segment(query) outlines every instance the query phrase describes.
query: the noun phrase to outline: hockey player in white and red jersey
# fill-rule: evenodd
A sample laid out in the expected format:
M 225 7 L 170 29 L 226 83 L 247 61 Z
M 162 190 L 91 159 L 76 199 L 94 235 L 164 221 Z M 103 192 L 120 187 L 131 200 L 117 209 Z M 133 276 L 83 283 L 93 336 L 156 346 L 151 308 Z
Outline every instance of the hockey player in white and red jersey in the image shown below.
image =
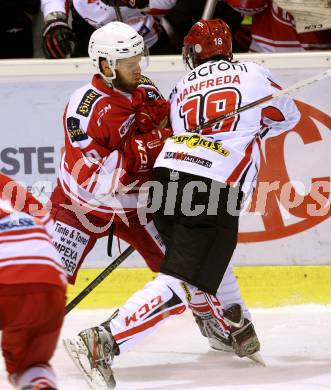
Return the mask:
M 251 33 L 252 39 L 249 50 L 253 52 L 297 52 L 309 50 L 331 50 L 331 30 L 316 31 L 301 33 L 297 32 L 294 19 L 292 15 L 278 6 L 276 1 L 272 0 L 225 0 L 231 7 L 245 15 L 252 15 L 252 22 Z
M 178 82 L 171 95 L 171 123 L 174 135 L 167 140 L 154 165 L 154 177 L 163 187 L 161 207 L 154 213 L 153 220 L 166 245 L 165 257 L 160 267 L 161 273 L 173 276 L 184 281 L 192 296 L 200 289 L 209 307 L 207 313 L 222 326 L 223 320 L 218 311 L 221 299 L 219 288 L 237 244 L 238 222 L 243 199 L 249 195 L 254 188 L 259 167 L 261 137 L 275 136 L 294 127 L 300 119 L 300 113 L 290 96 L 285 95 L 208 126 L 207 122 L 271 94 L 281 87 L 275 82 L 269 70 L 252 62 L 239 63 L 232 60 L 232 42 L 231 31 L 225 22 L 220 19 L 198 21 L 184 39 L 183 58 L 192 70 Z M 259 350 L 252 324 L 242 316 L 240 306 L 231 309 L 231 325 L 230 334 L 238 355 L 244 354 L 249 355 Z M 206 319 L 206 312 L 202 313 L 192 307 L 201 326 L 202 333 L 209 337 L 214 334 L 209 331 L 216 329 L 210 319 Z M 174 214 L 169 215 L 167 198 L 174 199 Z
M 2 332 L 2 350 L 10 382 L 17 389 L 23 390 L 30 389 L 57 390 L 55 375 L 49 363 L 51 357 L 54 353 L 64 316 L 65 306 L 66 276 L 58 254 L 51 241 L 52 221 L 49 215 L 42 205 L 28 192 L 20 185 L 4 175 L 0 173 L 0 319 L 0 328 Z
M 152 178 L 152 167 L 166 137 L 172 132 L 164 127 L 168 119 L 168 103 L 149 79 L 141 75 L 140 62 L 144 53 L 143 39 L 131 27 L 119 22 L 112 22 L 94 32 L 91 37 L 89 53 L 98 72 L 93 78 L 91 83 L 77 90 L 71 97 L 64 116 L 65 148 L 60 169 L 59 184 L 52 195 L 53 213 L 55 221 L 54 240 L 67 271 L 70 282 L 74 282 L 80 266 L 98 238 L 107 235 L 110 224 L 114 235 L 123 239 L 133 246 L 145 260 L 150 269 L 157 272 L 164 255 L 164 245 L 152 221 L 152 213 L 147 214 L 147 224 L 141 223 L 138 216 L 138 191 L 143 182 Z M 113 385 L 111 362 L 115 355 L 123 352 L 154 330 L 167 318 L 183 312 L 188 304 L 188 295 L 178 279 L 161 274 L 136 293 L 103 324 L 80 332 L 77 340 L 64 340 L 69 353 L 91 381 L 101 378 L 109 386 Z M 246 317 L 251 318 L 241 298 L 239 288 L 230 266 L 219 290 L 223 305 L 227 309 L 235 303 L 243 307 Z M 201 323 L 200 316 L 197 321 L 210 338 L 214 347 L 232 349 L 232 342 L 229 337 L 229 326 L 225 320 L 215 339 L 213 327 L 220 328 L 219 324 L 212 321 Z M 210 318 L 209 307 L 203 295 L 199 292 L 191 298 L 190 306 L 200 312 L 205 319 Z M 81 363 L 87 360 L 84 353 L 90 361 L 90 367 L 81 367 Z
M 87 254 L 93 247 L 97 239 L 107 235 L 111 225 L 114 234 L 132 244 L 143 256 L 152 271 L 158 271 L 160 258 L 163 254 L 162 244 L 150 218 L 146 226 L 141 226 L 137 217 L 138 197 L 138 188 L 151 177 L 151 170 L 158 152 L 162 149 L 164 139 L 173 132 L 164 126 L 168 120 L 169 106 L 156 87 L 147 77 L 141 75 L 141 67 L 148 63 L 148 52 L 142 38 L 132 27 L 120 22 L 112 22 L 94 32 L 91 36 L 89 50 L 94 65 L 98 71 L 90 83 L 77 90 L 73 93 L 65 110 L 64 117 L 65 150 L 61 162 L 58 184 L 51 197 L 53 207 L 52 212 L 55 220 L 54 241 L 60 253 L 70 281 L 74 282 L 79 268 Z
M 103 26 L 110 22 L 119 20 L 129 25 L 137 31 L 144 39 L 144 41 L 150 50 L 151 54 L 170 54 L 171 50 L 171 45 L 169 39 L 158 18 L 168 12 L 175 4 L 177 0 L 123 0 L 119 1 L 109 0 L 98 1 L 80 0 L 73 0 L 73 6 L 83 19 L 95 28 Z
M 86 49 L 84 44 L 90 33 L 91 27 L 97 29 L 113 21 L 121 21 L 129 25 L 142 35 L 145 43 L 150 50 L 152 54 L 171 54 L 172 46 L 168 36 L 160 22 L 159 17 L 167 13 L 175 4 L 177 0 L 102 0 L 98 1 L 92 0 L 73 0 L 71 5 L 72 13 L 72 29 L 68 23 L 69 5 L 69 0 L 41 0 L 41 7 L 43 12 L 45 23 L 43 33 L 43 48 L 46 58 L 64 58 L 72 54 L 75 56 L 82 56 Z

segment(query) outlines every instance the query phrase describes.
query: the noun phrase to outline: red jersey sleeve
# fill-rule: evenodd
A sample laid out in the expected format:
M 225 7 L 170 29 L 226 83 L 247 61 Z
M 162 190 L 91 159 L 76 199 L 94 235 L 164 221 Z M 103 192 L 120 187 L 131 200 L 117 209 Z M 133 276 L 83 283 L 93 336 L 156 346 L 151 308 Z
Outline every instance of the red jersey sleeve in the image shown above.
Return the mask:
M 43 204 L 38 201 L 34 196 L 21 185 L 4 174 L 0 173 L 0 199 L 8 202 L 14 210 L 24 212 L 37 217 L 43 217 L 47 215 L 47 211 Z

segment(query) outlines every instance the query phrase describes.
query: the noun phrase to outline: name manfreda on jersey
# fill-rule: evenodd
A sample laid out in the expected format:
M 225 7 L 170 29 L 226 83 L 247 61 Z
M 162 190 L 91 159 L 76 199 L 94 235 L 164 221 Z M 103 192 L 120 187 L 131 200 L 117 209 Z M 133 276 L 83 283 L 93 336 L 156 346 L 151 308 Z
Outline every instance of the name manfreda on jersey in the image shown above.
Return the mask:
M 177 105 L 181 103 L 184 98 L 190 94 L 196 92 L 205 88 L 214 87 L 227 84 L 241 84 L 240 77 L 237 73 L 236 75 L 227 75 L 200 81 L 194 84 L 190 85 L 183 89 L 183 90 L 179 95 L 176 100 Z

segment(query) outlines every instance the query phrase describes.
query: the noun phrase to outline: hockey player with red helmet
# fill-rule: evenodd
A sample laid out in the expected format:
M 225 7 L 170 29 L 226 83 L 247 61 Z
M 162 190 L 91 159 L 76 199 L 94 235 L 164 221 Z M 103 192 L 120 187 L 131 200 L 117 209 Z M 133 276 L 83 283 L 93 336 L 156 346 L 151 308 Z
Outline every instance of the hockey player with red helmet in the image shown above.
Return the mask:
M 2 350 L 10 382 L 19 390 L 32 389 L 57 390 L 55 375 L 49 363 L 51 357 L 54 353 L 64 316 L 65 306 L 66 276 L 57 252 L 51 241 L 52 222 L 46 210 L 33 196 L 17 183 L 0 173 L 0 319 L 0 328 L 2 332 Z
M 237 282 L 230 265 L 226 269 L 225 277 L 222 283 L 217 273 L 217 280 L 213 281 L 213 287 L 218 282 L 216 297 L 212 298 L 203 291 L 195 289 L 192 295 L 176 276 L 162 273 L 135 294 L 105 322 L 97 326 L 81 331 L 76 338 L 65 340 L 65 345 L 68 352 L 92 384 L 97 380 L 101 380 L 107 386 L 114 386 L 114 380 L 111 365 L 115 355 L 123 352 L 135 343 L 157 328 L 165 318 L 182 313 L 187 305 L 193 310 L 197 322 L 203 335 L 208 338 L 212 347 L 216 349 L 236 350 L 239 356 L 252 356 L 259 348 L 259 342 L 250 321 L 250 315 L 241 298 Z M 127 230 L 132 235 L 128 235 L 128 240 L 134 247 L 137 241 L 143 242 L 141 246 L 137 248 L 150 266 L 149 259 L 153 241 L 146 239 L 142 240 L 142 228 L 131 224 Z M 70 225 L 69 230 L 74 229 L 86 234 L 89 240 L 94 240 L 95 235 L 91 235 L 83 226 L 79 226 L 72 215 L 71 221 L 64 219 L 56 221 L 64 228 Z M 62 189 L 72 201 L 79 197 L 69 194 L 76 190 L 74 186 L 66 185 L 61 177 L 65 178 L 64 174 L 66 167 L 62 164 L 60 180 Z M 201 46 L 205 44 L 203 34 L 199 34 L 201 41 L 194 43 L 193 48 L 201 52 Z M 108 221 L 111 214 L 102 206 L 95 209 L 99 216 L 102 210 L 105 214 L 104 220 Z M 238 336 L 235 342 L 230 333 L 231 324 L 235 324 Z M 84 188 L 89 189 L 95 194 L 100 186 L 87 184 Z M 69 104 L 70 113 L 77 113 L 80 103 L 73 105 Z M 122 223 L 115 219 L 114 227 L 114 233 L 118 235 L 121 231 L 117 226 Z M 116 119 L 117 112 L 113 110 L 113 115 L 108 117 L 107 126 Z M 248 339 L 244 338 L 241 343 L 238 338 L 244 334 L 248 327 L 250 331 Z M 217 49 L 222 45 L 222 40 L 218 41 L 213 31 L 211 39 L 216 39 Z M 120 149 L 116 152 L 123 158 L 119 160 L 125 166 L 126 161 Z M 163 255 L 156 257 L 158 268 L 163 259 Z M 133 139 L 139 136 L 136 129 L 131 131 Z M 223 251 L 218 250 L 217 255 L 221 263 Z M 117 91 L 119 85 L 115 80 L 113 93 Z M 229 53 L 232 57 L 230 36 L 227 41 L 230 46 Z M 111 154 L 104 160 L 99 160 L 104 164 L 110 158 Z M 63 210 L 61 219 L 67 215 L 67 210 Z M 136 217 L 132 214 L 128 222 L 134 221 Z M 100 89 L 99 85 L 93 84 L 93 90 Z M 131 158 L 136 155 L 131 151 L 127 158 Z M 79 94 L 85 96 L 86 90 L 82 89 Z M 211 31 L 202 24 L 208 35 Z M 92 206 L 86 197 L 86 206 Z M 100 202 L 109 198 L 98 197 Z M 128 142 L 132 145 L 130 136 L 124 143 Z M 231 230 L 231 240 L 236 232 Z M 88 115 L 92 112 L 93 108 L 89 108 Z M 209 275 L 211 284 L 214 277 Z M 146 175 L 152 171 L 144 170 Z M 155 228 L 150 220 L 149 226 Z M 92 114 L 90 123 L 94 123 Z M 195 245 L 201 245 L 199 239 Z M 188 51 L 193 50 L 189 44 Z M 68 148 L 68 154 L 73 152 Z M 60 236 L 56 241 L 61 242 Z M 211 49 L 215 50 L 215 43 Z M 214 312 L 218 313 L 215 319 Z M 204 46 L 209 47 L 210 42 Z M 113 59 L 108 55 L 109 61 Z M 113 61 L 110 66 L 115 66 Z M 117 128 L 114 124 L 113 131 Z M 103 126 L 99 126 L 100 132 Z M 226 309 L 223 316 L 223 308 Z M 117 103 L 113 100 L 112 105 Z M 88 127 L 87 136 L 90 131 Z
M 192 295 L 198 290 L 202 292 L 208 304 L 210 317 L 206 319 L 206 312 L 195 311 L 197 322 L 201 324 L 202 333 L 209 336 L 216 327 L 211 325 L 215 322 L 221 326 L 223 319 L 219 314 L 218 290 L 237 244 L 239 216 L 243 201 L 254 189 L 259 168 L 261 139 L 267 136 L 275 136 L 294 127 L 300 119 L 299 111 L 290 96 L 286 95 L 209 125 L 207 122 L 270 94 L 281 87 L 274 80 L 269 70 L 252 62 L 237 62 L 232 60 L 232 39 L 230 30 L 226 23 L 220 19 L 197 21 L 184 39 L 183 58 L 191 70 L 178 82 L 171 95 L 171 124 L 175 134 L 167 140 L 154 165 L 154 176 L 162 185 L 168 196 L 176 199 L 174 217 L 166 214 L 166 195 L 162 197 L 163 203 L 152 219 L 166 244 L 166 254 L 160 268 L 162 274 L 171 275 L 184 281 Z M 250 355 L 259 349 L 252 324 L 242 316 L 240 307 L 236 306 L 231 312 L 231 335 L 237 355 Z M 177 184 L 169 195 L 170 183 L 175 180 Z

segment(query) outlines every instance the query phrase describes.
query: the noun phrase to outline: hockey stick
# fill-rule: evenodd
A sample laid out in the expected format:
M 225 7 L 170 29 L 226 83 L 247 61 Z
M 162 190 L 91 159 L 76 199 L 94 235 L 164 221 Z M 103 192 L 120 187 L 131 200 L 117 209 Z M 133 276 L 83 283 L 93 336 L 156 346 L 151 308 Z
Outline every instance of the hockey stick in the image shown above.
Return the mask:
M 202 19 L 209 19 L 213 17 L 218 0 L 207 0 L 202 16 Z
M 123 22 L 123 19 L 122 14 L 120 8 L 120 6 L 118 4 L 118 0 L 115 0 L 114 10 L 115 10 L 116 17 L 118 21 Z
M 198 132 L 202 129 L 210 126 L 223 120 L 237 115 L 242 112 L 257 106 L 275 98 L 277 98 L 281 96 L 302 88 L 309 85 L 322 80 L 327 77 L 331 76 L 331 69 L 327 69 L 327 70 L 323 72 L 299 82 L 294 84 L 291 86 L 264 97 L 227 113 L 206 122 L 189 131 L 192 132 Z
M 66 315 L 75 307 L 96 287 L 114 270 L 130 255 L 136 250 L 131 246 L 130 246 L 119 256 L 99 274 L 95 279 L 76 296 L 66 307 Z

